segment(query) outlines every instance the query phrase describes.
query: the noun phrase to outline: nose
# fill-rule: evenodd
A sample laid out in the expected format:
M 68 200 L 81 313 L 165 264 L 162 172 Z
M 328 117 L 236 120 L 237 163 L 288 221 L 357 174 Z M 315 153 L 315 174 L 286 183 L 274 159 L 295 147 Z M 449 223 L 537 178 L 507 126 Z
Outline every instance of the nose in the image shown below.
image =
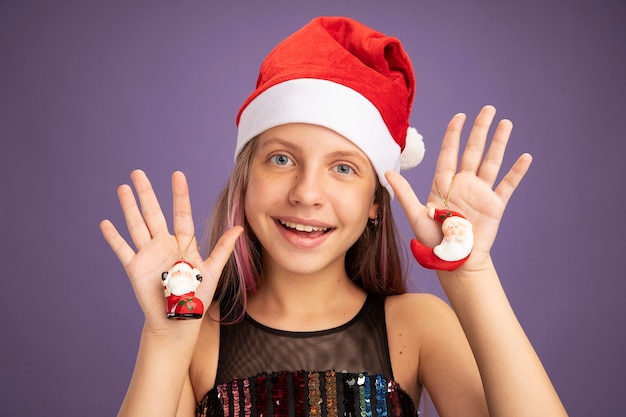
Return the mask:
M 292 204 L 298 204 L 306 206 L 320 206 L 324 204 L 326 200 L 325 183 L 324 185 L 323 175 L 321 175 L 313 168 L 298 170 L 298 171 L 295 175 L 289 195 L 289 199 Z

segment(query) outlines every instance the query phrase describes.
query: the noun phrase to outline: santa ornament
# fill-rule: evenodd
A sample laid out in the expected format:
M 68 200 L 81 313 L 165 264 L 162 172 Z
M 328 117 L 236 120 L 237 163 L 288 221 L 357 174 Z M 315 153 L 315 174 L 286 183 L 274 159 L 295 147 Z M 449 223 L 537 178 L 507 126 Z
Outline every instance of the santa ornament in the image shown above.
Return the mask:
M 448 208 L 452 187 L 456 176 L 454 175 L 451 180 L 445 198 L 443 195 L 436 180 L 434 183 L 436 190 L 443 201 L 444 209 L 429 208 L 428 215 L 430 218 L 439 222 L 443 233 L 443 238 L 440 244 L 432 248 L 427 247 L 423 245 L 414 238 L 411 242 L 411 250 L 416 260 L 424 267 L 430 269 L 452 271 L 456 269 L 466 262 L 473 248 L 474 241 L 474 237 L 471 223 L 461 214 Z
M 435 209 L 433 208 L 429 210 L 429 217 L 439 222 L 441 226 L 443 234 L 443 238 L 440 244 L 432 248 L 423 245 L 415 239 L 411 239 L 411 250 L 418 263 L 424 267 L 430 269 L 451 271 L 457 269 L 468 259 L 473 247 L 474 240 L 472 226 L 470 222 L 457 212 L 447 209 Z
M 201 272 L 183 259 L 174 264 L 170 270 L 163 272 L 162 276 L 164 291 L 167 302 L 167 318 L 174 319 L 196 319 L 202 317 L 204 310 L 204 306 L 201 300 L 195 297 L 195 292 L 202 280 Z
M 190 263 L 184 260 L 184 258 L 191 244 L 195 238 L 192 238 L 184 253 L 181 252 L 181 259 L 173 264 L 173 266 L 167 271 L 163 272 L 161 277 L 167 305 L 166 312 L 166 317 L 170 319 L 197 319 L 202 317 L 204 310 L 203 302 L 199 298 L 195 297 L 195 292 L 202 281 L 201 272 Z

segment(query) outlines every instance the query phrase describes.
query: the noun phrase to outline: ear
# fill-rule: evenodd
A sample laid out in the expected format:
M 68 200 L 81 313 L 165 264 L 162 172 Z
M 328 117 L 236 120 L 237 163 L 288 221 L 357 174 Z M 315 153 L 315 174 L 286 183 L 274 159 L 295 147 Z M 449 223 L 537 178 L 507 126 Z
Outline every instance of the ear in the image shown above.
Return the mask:
M 378 218 L 378 214 L 379 204 L 372 202 L 371 207 L 370 206 L 368 217 L 373 220 Z

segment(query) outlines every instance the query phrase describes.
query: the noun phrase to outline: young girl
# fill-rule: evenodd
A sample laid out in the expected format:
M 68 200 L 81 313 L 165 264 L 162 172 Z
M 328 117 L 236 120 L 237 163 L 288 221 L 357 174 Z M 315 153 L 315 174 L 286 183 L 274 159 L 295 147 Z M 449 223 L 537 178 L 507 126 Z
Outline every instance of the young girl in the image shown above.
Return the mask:
M 421 138 L 408 124 L 415 84 L 412 66 L 399 41 L 346 18 L 316 18 L 277 46 L 263 62 L 256 89 L 239 111 L 235 169 L 218 202 L 211 224 L 210 256 L 203 260 L 197 246 L 186 179 L 180 171 L 173 174 L 173 231 L 172 235 L 145 173 L 136 170 L 130 175 L 139 200 L 139 206 L 129 185 L 121 185 L 118 194 L 135 250 L 126 242 L 107 219 L 101 223 L 101 231 L 127 272 L 146 318 L 134 373 L 119 415 L 182 416 L 377 416 L 413 414 L 425 387 L 440 416 L 554 416 L 567 415 L 549 379 L 510 307 L 489 254 L 506 204 L 532 162 L 529 154 L 521 155 L 499 183 L 495 185 L 512 125 L 507 119 L 499 122 L 488 147 L 487 133 L 496 114 L 492 106 L 483 107 L 477 117 L 459 161 L 460 135 L 466 116 L 455 114 L 445 133 L 428 202 L 423 206 L 398 170 L 419 164 L 424 150 Z M 416 236 L 410 247 L 419 263 L 436 271 L 452 307 L 430 294 L 408 294 L 390 203 L 397 196 Z M 192 318 L 204 313 L 202 320 L 172 320 L 174 304 L 166 302 L 162 281 L 174 282 L 176 274 L 197 268 Z

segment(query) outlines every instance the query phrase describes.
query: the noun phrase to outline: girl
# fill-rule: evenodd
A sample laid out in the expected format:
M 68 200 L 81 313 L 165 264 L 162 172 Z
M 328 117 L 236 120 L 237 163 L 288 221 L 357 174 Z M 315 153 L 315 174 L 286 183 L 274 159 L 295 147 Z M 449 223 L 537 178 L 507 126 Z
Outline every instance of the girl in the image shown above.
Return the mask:
M 187 185 L 183 173 L 173 173 L 174 235 L 170 231 L 145 173 L 136 170 L 130 175 L 139 200 L 138 205 L 128 184 L 117 191 L 135 249 L 130 246 L 107 219 L 101 223 L 101 231 L 128 274 L 145 317 L 136 366 L 119 415 L 329 416 L 412 415 L 425 387 L 441 416 L 556 416 L 567 415 L 549 379 L 509 305 L 489 253 L 507 202 L 531 164 L 530 154 L 521 155 L 499 183 L 495 185 L 512 125 L 507 119 L 499 122 L 487 147 L 487 133 L 495 116 L 495 108 L 486 105 L 478 114 L 459 162 L 460 135 L 466 117 L 460 113 L 452 118 L 445 133 L 428 202 L 423 206 L 398 170 L 418 164 L 424 154 L 420 136 L 408 124 L 415 84 L 412 66 L 399 41 L 346 18 L 316 18 L 277 46 L 263 62 L 257 87 L 239 111 L 235 171 L 219 199 L 211 224 L 210 256 L 203 260 L 197 248 Z M 410 249 L 421 264 L 435 269 L 453 308 L 430 294 L 408 294 L 390 204 L 397 197 L 416 236 Z M 200 320 L 168 320 L 161 274 L 182 261 L 199 270 L 202 281 L 195 294 L 206 315 Z M 437 255 L 445 240 L 460 246 L 452 257 Z

